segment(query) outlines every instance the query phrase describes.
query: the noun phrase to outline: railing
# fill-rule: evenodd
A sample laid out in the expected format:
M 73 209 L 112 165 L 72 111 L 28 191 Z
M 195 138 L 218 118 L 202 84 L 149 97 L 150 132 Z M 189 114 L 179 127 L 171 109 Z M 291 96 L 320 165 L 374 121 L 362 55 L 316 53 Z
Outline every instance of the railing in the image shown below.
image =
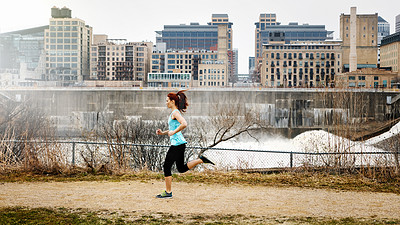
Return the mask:
M 227 169 L 251 169 L 294 168 L 304 166 L 318 167 L 322 166 L 338 168 L 338 162 L 340 168 L 371 166 L 377 162 L 381 165 L 392 167 L 398 166 L 398 160 L 400 152 L 304 152 L 249 149 L 217 148 L 210 148 L 191 146 L 186 146 L 186 160 L 197 158 L 200 153 L 204 151 L 206 156 L 216 163 L 217 167 Z M 1 145 L 23 144 L 25 148 L 28 144 L 35 145 L 39 149 L 49 148 L 49 144 L 57 145 L 57 148 L 62 150 L 70 163 L 74 166 L 83 166 L 87 160 L 84 156 L 91 157 L 95 154 L 98 158 L 106 161 L 115 160 L 117 154 L 119 160 L 128 161 L 127 165 L 129 165 L 133 168 L 146 168 L 157 171 L 162 170 L 162 166 L 166 152 L 170 146 L 168 145 L 160 145 L 125 143 L 94 142 L 82 141 L 27 141 L 8 140 L 0 142 Z

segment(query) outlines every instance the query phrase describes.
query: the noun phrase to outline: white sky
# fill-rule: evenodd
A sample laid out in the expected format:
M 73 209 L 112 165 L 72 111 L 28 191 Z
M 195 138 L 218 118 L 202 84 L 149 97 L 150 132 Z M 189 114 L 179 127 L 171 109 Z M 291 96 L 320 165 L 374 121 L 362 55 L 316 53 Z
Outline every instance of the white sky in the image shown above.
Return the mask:
M 325 25 L 327 30 L 335 31 L 334 35 L 336 39 L 339 35 L 339 17 L 341 13 L 349 14 L 351 6 L 356 6 L 358 14 L 372 14 L 377 13 L 391 24 L 391 33 L 394 33 L 395 16 L 400 14 L 400 0 L 333 0 L 329 1 L 323 0 L 272 0 L 186 0 L 154 0 L 150 1 L 142 0 L 29 0 L 0 0 L 0 33 L 47 25 L 51 16 L 51 7 L 56 6 L 60 8 L 66 6 L 72 10 L 72 17 L 80 18 L 93 28 L 94 34 L 106 34 L 111 38 L 127 39 L 129 41 L 151 41 L 155 43 L 155 31 L 162 30 L 164 25 L 175 25 L 184 23 L 197 22 L 204 24 L 210 22 L 212 13 L 226 13 L 233 24 L 233 47 L 239 50 L 239 73 L 248 73 L 248 56 L 254 56 L 254 29 L 260 13 L 276 13 L 278 21 L 285 25 L 291 22 L 307 23 L 314 25 Z

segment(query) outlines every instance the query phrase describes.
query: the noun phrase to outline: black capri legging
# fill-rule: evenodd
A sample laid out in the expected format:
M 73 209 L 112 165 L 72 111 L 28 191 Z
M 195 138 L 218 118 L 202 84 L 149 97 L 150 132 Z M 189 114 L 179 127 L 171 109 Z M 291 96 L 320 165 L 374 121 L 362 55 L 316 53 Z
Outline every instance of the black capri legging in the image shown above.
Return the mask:
M 189 169 L 186 163 L 184 163 L 184 154 L 186 146 L 186 144 L 180 144 L 182 145 L 175 146 L 171 146 L 168 151 L 166 157 L 164 164 L 164 173 L 165 177 L 173 175 L 172 174 L 171 169 L 174 162 L 176 162 L 176 164 L 177 168 L 180 173 L 183 173 L 189 170 Z

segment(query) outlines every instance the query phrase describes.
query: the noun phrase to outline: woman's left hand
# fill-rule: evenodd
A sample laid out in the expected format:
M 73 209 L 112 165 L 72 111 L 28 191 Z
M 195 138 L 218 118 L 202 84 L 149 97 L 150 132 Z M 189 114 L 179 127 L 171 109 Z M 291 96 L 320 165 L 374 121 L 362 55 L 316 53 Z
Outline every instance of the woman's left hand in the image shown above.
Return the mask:
M 175 134 L 174 131 L 168 131 L 168 136 L 173 136 Z

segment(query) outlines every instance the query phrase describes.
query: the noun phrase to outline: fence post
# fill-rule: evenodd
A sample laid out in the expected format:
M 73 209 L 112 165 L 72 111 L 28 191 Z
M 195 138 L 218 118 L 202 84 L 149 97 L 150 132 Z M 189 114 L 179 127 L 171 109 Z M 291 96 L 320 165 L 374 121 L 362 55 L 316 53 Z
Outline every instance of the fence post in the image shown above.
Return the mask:
M 293 168 L 293 153 L 291 150 L 290 155 L 290 168 Z
M 75 142 L 72 142 L 72 165 L 75 165 Z

